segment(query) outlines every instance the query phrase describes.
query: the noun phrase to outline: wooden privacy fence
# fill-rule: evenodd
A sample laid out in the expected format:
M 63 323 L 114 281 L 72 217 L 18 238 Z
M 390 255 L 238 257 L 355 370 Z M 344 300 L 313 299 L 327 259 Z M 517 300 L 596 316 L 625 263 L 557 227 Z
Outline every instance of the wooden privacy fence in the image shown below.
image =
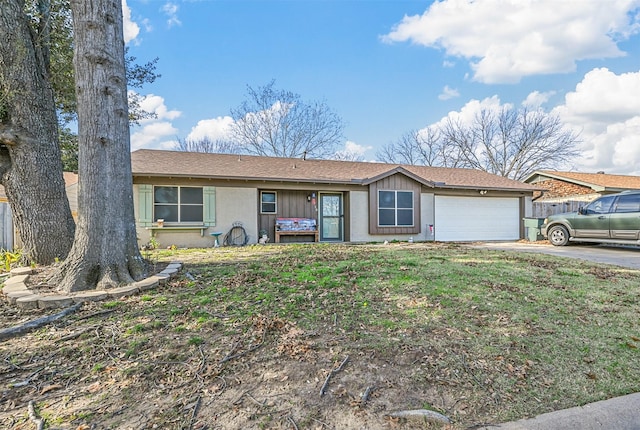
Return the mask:
M 572 212 L 577 211 L 579 207 L 586 205 L 589 202 L 581 201 L 568 201 L 564 202 L 533 202 L 532 207 L 532 218 L 544 218 L 551 215 L 567 212 Z

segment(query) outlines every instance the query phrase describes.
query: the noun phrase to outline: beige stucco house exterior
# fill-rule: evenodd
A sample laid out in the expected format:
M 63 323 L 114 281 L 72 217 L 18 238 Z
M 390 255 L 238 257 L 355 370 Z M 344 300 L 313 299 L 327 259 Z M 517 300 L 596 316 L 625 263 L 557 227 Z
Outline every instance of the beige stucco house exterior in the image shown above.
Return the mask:
M 248 235 L 248 243 L 256 243 L 263 232 L 273 241 L 276 219 L 283 217 L 314 219 L 318 224 L 320 242 L 363 242 L 392 240 L 441 241 L 519 240 L 525 232 L 521 220 L 530 213 L 532 196 L 538 187 L 476 170 L 359 162 L 262 157 L 242 155 L 193 153 L 155 150 L 139 150 L 132 153 L 135 210 L 138 235 L 141 245 L 147 243 L 153 235 L 162 246 L 194 247 L 213 246 L 212 233 L 221 233 L 220 239 L 230 232 L 234 225 L 241 225 Z M 315 240 L 313 236 L 284 236 L 283 242 Z

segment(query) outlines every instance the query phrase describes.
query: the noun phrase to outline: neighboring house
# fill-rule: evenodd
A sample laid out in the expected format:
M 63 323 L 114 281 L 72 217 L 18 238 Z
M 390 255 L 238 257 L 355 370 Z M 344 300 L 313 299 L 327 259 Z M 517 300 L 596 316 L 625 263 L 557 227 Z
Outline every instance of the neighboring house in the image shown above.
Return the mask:
M 4 187 L 0 185 L 0 249 L 11 250 L 15 248 L 20 248 L 22 244 L 18 232 L 13 223 L 13 218 Z M 64 172 L 65 188 L 74 220 L 77 215 L 77 199 L 78 177 L 77 173 L 68 172 Z
M 527 177 L 524 182 L 534 185 L 543 190 L 534 194 L 534 201 L 559 202 L 574 200 L 588 202 L 603 195 L 621 192 L 627 190 L 635 190 L 640 189 L 640 176 L 620 175 L 605 174 L 604 172 L 590 173 L 547 171 L 536 171 Z
M 542 190 L 535 193 L 533 199 L 533 216 L 542 218 L 554 214 L 575 211 L 581 206 L 601 196 L 628 190 L 635 190 L 640 189 L 640 176 L 620 175 L 605 174 L 604 172 L 590 173 L 547 171 L 541 170 L 533 173 L 523 180 L 524 182 L 534 185 Z
M 249 243 L 256 243 L 263 230 L 273 242 L 276 219 L 280 217 L 311 218 L 317 220 L 320 242 L 360 242 L 392 240 L 443 241 L 518 240 L 524 236 L 523 218 L 530 213 L 532 196 L 539 187 L 476 170 L 375 163 L 264 157 L 241 155 L 196 153 L 153 150 L 137 150 L 132 153 L 135 213 L 140 243 L 145 245 L 154 235 L 161 246 L 197 247 L 213 245 L 212 233 L 222 233 L 221 241 L 236 223 L 241 223 L 249 237 Z M 313 236 L 285 236 L 282 241 L 311 241 Z

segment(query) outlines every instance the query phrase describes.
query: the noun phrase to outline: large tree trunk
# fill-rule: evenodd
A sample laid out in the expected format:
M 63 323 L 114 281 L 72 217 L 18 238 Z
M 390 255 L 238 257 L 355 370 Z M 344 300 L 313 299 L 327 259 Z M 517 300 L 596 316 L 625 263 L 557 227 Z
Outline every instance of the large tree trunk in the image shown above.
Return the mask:
M 78 111 L 79 170 L 78 217 L 75 237 L 72 249 L 57 275 L 58 288 L 70 292 L 96 288 L 105 289 L 132 282 L 145 276 L 145 264 L 138 250 L 133 209 L 133 198 L 126 82 L 125 73 L 122 7 L 120 0 L 71 0 L 74 25 L 74 62 Z
M 58 138 L 55 105 L 46 65 L 37 36 L 31 29 L 23 8 L 24 0 L 1 0 L 0 5 L 0 166 L 1 182 L 5 189 L 23 245 L 26 257 L 35 263 L 48 264 L 59 258 L 64 258 L 70 250 L 74 233 L 74 223 L 66 196 Z

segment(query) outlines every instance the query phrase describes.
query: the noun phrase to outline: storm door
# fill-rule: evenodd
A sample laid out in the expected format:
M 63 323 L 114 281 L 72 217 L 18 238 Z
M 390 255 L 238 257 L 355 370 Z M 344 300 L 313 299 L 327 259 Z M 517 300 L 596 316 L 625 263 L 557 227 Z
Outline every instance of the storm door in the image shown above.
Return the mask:
M 343 241 L 343 197 L 341 193 L 320 193 L 320 241 Z

